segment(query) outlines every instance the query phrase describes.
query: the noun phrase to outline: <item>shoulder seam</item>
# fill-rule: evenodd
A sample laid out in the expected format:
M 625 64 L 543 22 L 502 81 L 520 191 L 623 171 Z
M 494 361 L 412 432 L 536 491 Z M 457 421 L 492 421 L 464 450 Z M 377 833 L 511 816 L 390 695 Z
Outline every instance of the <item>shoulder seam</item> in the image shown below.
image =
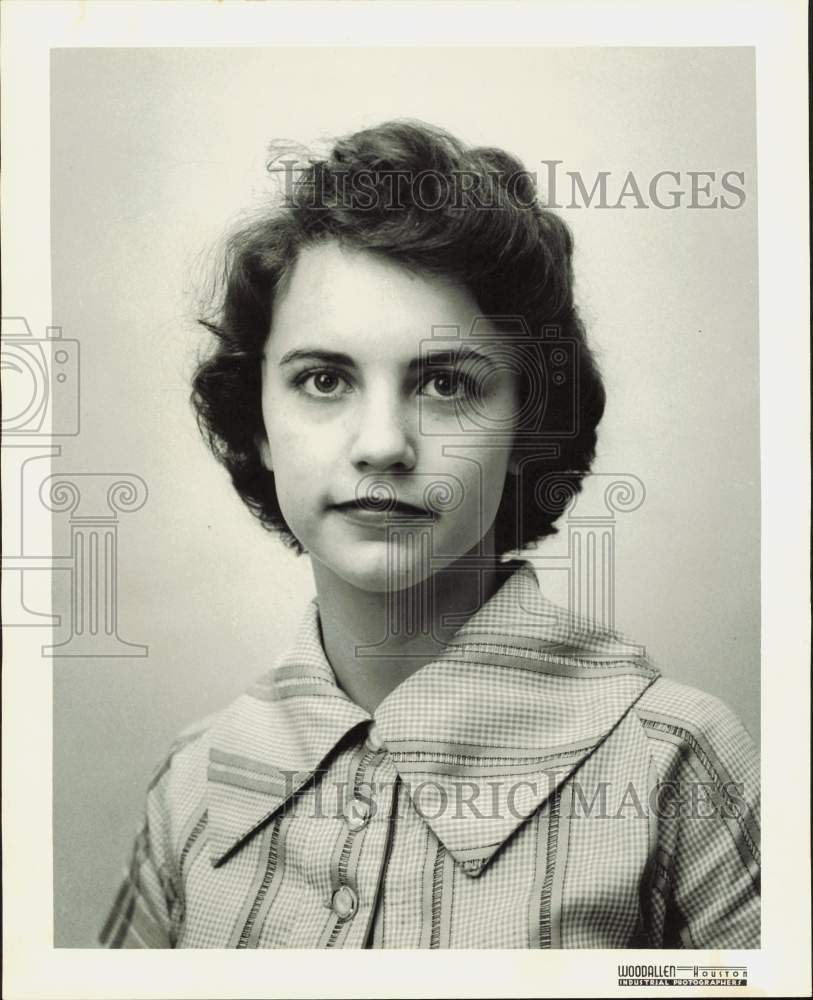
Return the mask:
M 172 741 L 164 758 L 157 767 L 149 783 L 147 790 L 148 794 L 153 791 L 171 767 L 174 759 L 182 750 L 207 733 L 215 716 L 208 716 L 192 726 L 186 728 Z

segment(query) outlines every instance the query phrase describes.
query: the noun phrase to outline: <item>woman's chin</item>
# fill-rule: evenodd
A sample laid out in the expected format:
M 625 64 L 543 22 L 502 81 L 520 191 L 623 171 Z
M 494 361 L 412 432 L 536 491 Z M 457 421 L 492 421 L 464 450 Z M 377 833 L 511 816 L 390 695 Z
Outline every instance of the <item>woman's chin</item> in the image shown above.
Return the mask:
M 355 542 L 347 551 L 340 554 L 311 552 L 331 573 L 360 590 L 383 593 L 400 591 L 420 584 L 431 575 L 433 568 L 429 559 L 413 552 L 387 546 L 379 542 Z

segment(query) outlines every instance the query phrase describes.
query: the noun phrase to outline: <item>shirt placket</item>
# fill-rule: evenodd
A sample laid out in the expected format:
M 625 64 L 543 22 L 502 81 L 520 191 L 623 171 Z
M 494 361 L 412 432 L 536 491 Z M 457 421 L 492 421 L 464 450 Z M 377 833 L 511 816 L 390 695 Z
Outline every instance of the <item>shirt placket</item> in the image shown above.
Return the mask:
M 322 931 L 317 947 L 326 948 L 363 948 L 368 940 L 380 893 L 387 859 L 397 778 L 397 773 L 386 750 L 372 733 L 357 749 L 342 813 L 344 828 L 337 841 L 331 861 L 331 890 L 326 905 L 332 912 Z

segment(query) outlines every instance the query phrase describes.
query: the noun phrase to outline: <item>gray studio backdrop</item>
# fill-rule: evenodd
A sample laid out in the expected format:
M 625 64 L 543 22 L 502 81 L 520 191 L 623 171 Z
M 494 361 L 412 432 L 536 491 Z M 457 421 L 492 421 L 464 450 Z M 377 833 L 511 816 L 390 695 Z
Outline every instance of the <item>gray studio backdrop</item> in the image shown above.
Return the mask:
M 606 485 L 623 479 L 629 508 L 610 511 L 615 562 L 614 616 L 617 626 L 646 648 L 667 675 L 722 697 L 759 738 L 760 534 L 754 60 L 750 49 L 284 50 L 82 49 L 53 51 L 51 69 L 53 323 L 79 345 L 78 433 L 65 439 L 56 467 L 75 491 L 55 497 L 54 545 L 64 556 L 55 595 L 62 655 L 46 661 L 54 676 L 54 828 L 55 944 L 92 947 L 137 827 L 149 774 L 180 727 L 228 703 L 289 643 L 311 590 L 309 569 L 255 524 L 198 438 L 188 400 L 188 376 L 202 333 L 195 327 L 195 294 L 209 248 L 229 221 L 268 192 L 264 149 L 274 137 L 310 142 L 394 117 L 418 117 L 448 128 L 468 141 L 509 148 L 547 182 L 546 161 L 557 161 L 558 202 L 575 235 L 579 301 L 606 378 L 609 401 L 601 431 L 595 481 L 585 491 L 586 513 L 602 513 Z M 542 582 L 554 600 L 566 600 L 568 527 L 537 551 Z M 590 189 L 600 171 L 607 171 L 607 203 L 614 204 L 630 171 L 646 204 L 629 192 L 617 209 L 571 197 L 572 172 Z M 649 182 L 662 170 L 680 175 L 660 179 L 660 207 L 650 199 Z M 728 180 L 740 195 L 723 192 L 720 178 L 731 170 L 744 176 Z M 667 191 L 685 192 L 673 209 Z

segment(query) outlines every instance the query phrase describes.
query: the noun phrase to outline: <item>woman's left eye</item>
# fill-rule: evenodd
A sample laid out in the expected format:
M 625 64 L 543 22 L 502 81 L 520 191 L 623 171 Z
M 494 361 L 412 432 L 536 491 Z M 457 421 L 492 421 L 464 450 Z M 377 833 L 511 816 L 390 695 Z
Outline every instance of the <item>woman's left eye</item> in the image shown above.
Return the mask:
M 304 373 L 297 381 L 297 387 L 311 397 L 320 398 L 334 398 L 342 395 L 349 391 L 351 387 L 346 379 L 340 373 L 327 369 Z
M 432 398 L 453 399 L 469 395 L 471 391 L 470 381 L 461 372 L 451 370 L 436 373 L 427 378 L 421 388 L 421 394 Z

